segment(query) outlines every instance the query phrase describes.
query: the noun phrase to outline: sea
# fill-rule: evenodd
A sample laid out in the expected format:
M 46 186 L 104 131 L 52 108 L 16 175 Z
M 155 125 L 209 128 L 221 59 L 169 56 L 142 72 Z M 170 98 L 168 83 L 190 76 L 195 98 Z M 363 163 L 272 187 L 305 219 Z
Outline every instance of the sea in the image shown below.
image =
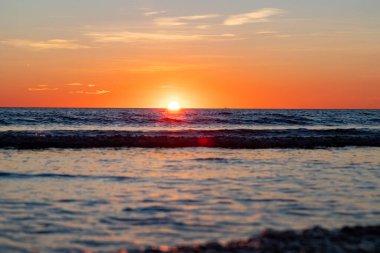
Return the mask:
M 124 249 L 137 249 L 153 246 L 195 244 L 216 241 L 224 242 L 253 236 L 268 228 L 282 230 L 307 228 L 318 225 L 328 228 L 347 226 L 380 224 L 380 110 L 273 110 L 229 109 L 182 109 L 174 113 L 163 109 L 82 109 L 60 108 L 0 108 L 0 252 L 114 252 Z

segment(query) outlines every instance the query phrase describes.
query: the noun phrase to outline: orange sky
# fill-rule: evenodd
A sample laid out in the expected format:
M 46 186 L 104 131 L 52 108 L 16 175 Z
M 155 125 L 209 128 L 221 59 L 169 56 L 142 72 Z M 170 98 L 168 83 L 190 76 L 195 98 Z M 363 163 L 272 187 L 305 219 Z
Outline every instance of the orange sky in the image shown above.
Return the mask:
M 220 108 L 380 108 L 380 19 L 376 12 L 380 7 L 378 1 L 322 1 L 314 3 L 283 1 L 217 1 L 193 1 L 191 5 L 187 1 L 179 0 L 174 3 L 162 0 L 150 1 L 103 1 L 95 0 L 73 1 L 15 1 L 8 0 L 0 2 L 0 106 L 55 107 L 163 107 L 172 100 L 177 100 L 183 107 Z

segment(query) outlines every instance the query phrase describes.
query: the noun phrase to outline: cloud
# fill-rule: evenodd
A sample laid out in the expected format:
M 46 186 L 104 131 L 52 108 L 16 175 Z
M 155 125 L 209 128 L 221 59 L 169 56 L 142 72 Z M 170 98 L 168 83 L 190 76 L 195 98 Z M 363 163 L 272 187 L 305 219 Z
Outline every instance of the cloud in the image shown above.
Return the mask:
M 100 95 L 108 93 L 112 92 L 111 91 L 105 90 L 97 90 L 95 91 L 75 91 L 70 93 L 74 93 L 81 94 L 92 95 Z
M 262 8 L 264 9 L 260 9 L 253 12 L 245 13 L 229 16 L 224 22 L 225 25 L 232 26 L 245 24 L 250 23 L 252 23 L 267 22 L 270 17 L 284 13 L 284 11 L 280 9 L 272 8 Z
M 94 87 L 97 85 L 93 84 L 86 84 L 88 85 L 81 83 L 68 83 L 64 85 L 73 86 L 81 86 Z
M 198 15 L 188 16 L 172 17 L 158 18 L 154 20 L 155 24 L 159 26 L 177 26 L 184 25 L 188 24 L 188 21 L 191 21 L 209 19 L 219 17 L 219 15 L 217 14 L 208 14 L 206 15 Z
M 65 85 L 72 86 L 85 86 L 85 85 L 86 84 L 78 83 L 69 83 Z M 90 84 L 86 85 L 86 86 L 90 87 L 94 87 L 97 85 L 93 84 Z
M 84 45 L 80 44 L 73 40 L 54 39 L 42 41 L 21 40 L 19 39 L 11 39 L 13 40 L 8 40 L 0 41 L 0 44 L 17 47 L 23 48 L 40 49 L 76 49 L 89 48 L 89 46 Z
M 269 30 L 267 31 L 260 31 L 256 32 L 256 34 L 261 35 L 275 35 L 279 33 L 277 31 L 273 31 Z
M 58 88 L 28 88 L 28 91 L 53 91 L 58 90 Z
M 112 91 L 104 90 L 89 91 L 81 90 L 77 90 L 75 91 L 70 91 L 70 93 L 74 94 L 78 94 L 95 95 L 99 95 L 109 93 Z M 92 88 L 97 86 L 94 84 L 73 83 L 70 83 L 65 85 L 76 87 L 82 87 L 84 86 Z
M 288 34 L 280 33 L 276 31 L 272 31 L 268 30 L 269 31 L 259 31 L 255 33 L 258 35 L 270 37 L 283 38 L 288 38 L 294 36 L 290 34 Z
M 157 11 L 153 10 L 150 8 L 140 8 L 140 11 L 141 9 L 143 15 L 146 16 L 152 16 L 164 13 L 166 13 L 166 11 Z
M 160 14 L 166 13 L 166 11 L 147 11 L 143 12 L 143 15 L 146 16 L 152 16 Z
M 38 91 L 54 91 L 59 89 L 57 88 L 51 88 L 47 85 L 37 85 L 37 87 L 32 87 L 28 88 L 28 91 L 33 91 L 31 92 Z
M 199 25 L 194 28 L 199 29 L 203 29 L 201 30 L 207 29 L 211 26 L 208 25 Z
M 96 32 L 86 33 L 85 35 L 93 38 L 97 42 L 107 43 L 110 42 L 130 42 L 153 41 L 193 41 L 209 39 L 230 39 L 236 35 L 232 34 L 221 34 L 217 35 L 207 34 L 196 34 L 174 33 L 152 33 L 121 31 L 114 32 Z

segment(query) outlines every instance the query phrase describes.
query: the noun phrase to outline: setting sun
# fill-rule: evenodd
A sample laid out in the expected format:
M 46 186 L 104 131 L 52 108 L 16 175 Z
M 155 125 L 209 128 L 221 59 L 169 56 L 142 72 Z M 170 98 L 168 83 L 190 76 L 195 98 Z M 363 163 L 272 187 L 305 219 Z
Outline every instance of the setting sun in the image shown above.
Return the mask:
M 180 110 L 180 106 L 178 102 L 174 101 L 170 102 L 167 106 L 167 109 L 170 111 L 176 111 Z

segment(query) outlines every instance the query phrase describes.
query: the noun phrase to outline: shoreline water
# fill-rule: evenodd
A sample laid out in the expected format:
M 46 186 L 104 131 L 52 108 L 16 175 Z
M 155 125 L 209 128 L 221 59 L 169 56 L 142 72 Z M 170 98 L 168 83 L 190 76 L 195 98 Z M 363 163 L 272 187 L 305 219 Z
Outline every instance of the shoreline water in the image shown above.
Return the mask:
M 88 248 L 97 252 L 113 252 L 124 247 L 131 249 L 156 245 L 203 245 L 208 241 L 220 241 L 224 243 L 239 238 L 246 238 L 268 228 L 274 228 L 280 230 L 293 229 L 297 230 L 318 225 L 331 229 L 354 224 L 369 225 L 378 222 L 380 213 L 379 206 L 379 148 L 288 149 L 236 149 L 196 148 L 156 149 L 128 148 L 86 149 L 1 150 L 0 157 L 2 168 L 0 172 L 1 195 L 0 200 L 0 211 L 2 222 L 0 229 L 0 248 L 16 247 L 21 250 L 14 252 L 71 252 L 82 252 Z
M 172 247 L 166 246 L 154 246 L 139 250 L 121 250 L 120 253 L 128 252 L 131 253 L 286 253 L 358 253 L 376 253 L 380 252 L 380 225 L 373 225 L 371 226 L 345 226 L 339 229 L 333 229 L 329 230 L 322 227 L 316 226 L 312 228 L 301 230 L 285 230 L 281 231 L 269 229 L 264 231 L 259 235 L 246 239 L 234 240 L 226 243 L 212 242 L 196 245 L 180 245 Z
M 380 252 L 380 225 L 374 225 L 372 226 L 345 226 L 342 228 L 329 230 L 318 226 L 303 230 L 286 230 L 282 231 L 272 230 L 264 230 L 260 235 L 241 240 L 234 240 L 223 244 L 216 242 L 211 242 L 199 245 L 186 245 L 170 247 L 165 246 L 157 247 L 152 247 L 142 250 L 132 250 L 127 252 L 134 253 L 203 253 L 209 253 L 213 252 L 224 253 L 279 253 L 285 252 L 304 253 L 362 253 L 376 253 Z

